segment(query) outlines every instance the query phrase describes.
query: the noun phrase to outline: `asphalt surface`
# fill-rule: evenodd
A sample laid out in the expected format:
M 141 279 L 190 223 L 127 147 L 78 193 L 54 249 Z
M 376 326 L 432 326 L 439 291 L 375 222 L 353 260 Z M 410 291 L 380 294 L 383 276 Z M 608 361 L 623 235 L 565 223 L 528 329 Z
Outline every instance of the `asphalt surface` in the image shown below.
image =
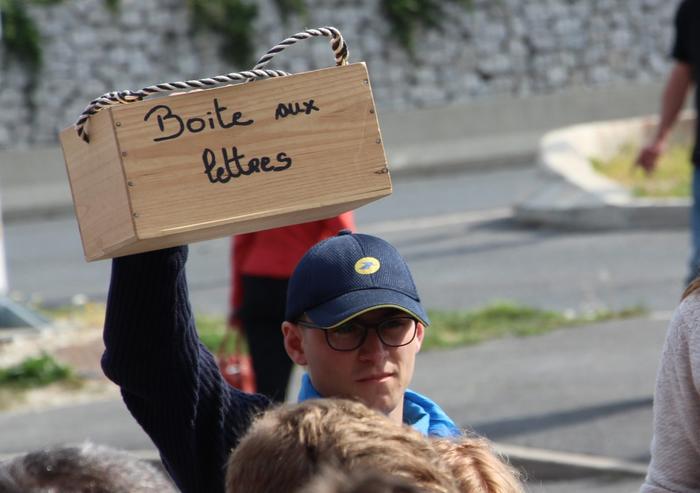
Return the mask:
M 496 299 L 509 299 L 544 308 L 582 312 L 600 309 L 622 309 L 641 304 L 654 311 L 669 311 L 675 306 L 681 289 L 689 243 L 687 231 L 632 230 L 599 232 L 578 232 L 525 228 L 513 222 L 510 213 L 512 203 L 537 191 L 539 184 L 537 171 L 530 165 L 491 172 L 465 172 L 431 176 L 396 177 L 394 195 L 356 210 L 356 217 L 359 230 L 384 236 L 397 246 L 409 262 L 423 298 L 428 306 L 438 308 L 474 308 Z M 13 294 L 23 299 L 57 305 L 68 303 L 77 293 L 98 301 L 105 298 L 109 281 L 110 261 L 86 263 L 83 258 L 75 218 L 65 214 L 59 217 L 26 219 L 7 223 L 4 228 L 9 284 Z M 223 315 L 227 311 L 229 283 L 229 240 L 219 239 L 191 245 L 188 273 L 193 305 L 198 312 Z

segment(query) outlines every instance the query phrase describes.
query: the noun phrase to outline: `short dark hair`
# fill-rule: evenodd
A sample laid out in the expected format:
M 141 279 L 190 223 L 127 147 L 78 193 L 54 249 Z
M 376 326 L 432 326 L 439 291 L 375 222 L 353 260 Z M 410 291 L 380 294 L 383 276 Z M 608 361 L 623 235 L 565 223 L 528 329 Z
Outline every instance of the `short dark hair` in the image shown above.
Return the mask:
M 57 446 L 20 455 L 0 463 L 0 491 L 10 493 L 30 493 L 42 491 L 69 491 L 79 493 L 126 493 L 131 492 L 154 493 L 173 493 L 177 491 L 171 481 L 159 469 L 127 452 L 91 443 L 85 443 L 78 445 Z

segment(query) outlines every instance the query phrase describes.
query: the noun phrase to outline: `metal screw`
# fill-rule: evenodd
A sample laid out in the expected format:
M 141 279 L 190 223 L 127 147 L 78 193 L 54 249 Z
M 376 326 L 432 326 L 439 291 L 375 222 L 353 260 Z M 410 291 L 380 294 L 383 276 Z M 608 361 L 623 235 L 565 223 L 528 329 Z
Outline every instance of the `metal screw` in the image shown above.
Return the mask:
M 375 111 L 374 108 L 370 108 L 369 112 L 370 114 L 374 114 Z
M 127 156 L 127 152 L 126 151 L 122 151 L 121 155 L 122 157 L 126 157 Z
M 381 144 L 381 139 L 379 138 L 377 138 L 375 142 L 378 144 Z
M 128 181 L 127 184 L 129 187 L 133 187 L 134 185 L 135 184 L 131 181 Z
M 119 127 L 121 126 L 121 122 L 117 121 L 116 123 L 115 121 L 115 126 Z
M 364 79 L 363 82 L 363 84 L 367 85 L 369 81 L 367 80 L 369 79 Z
M 135 212 L 132 214 L 134 218 L 138 218 L 139 216 L 140 215 L 136 212 Z

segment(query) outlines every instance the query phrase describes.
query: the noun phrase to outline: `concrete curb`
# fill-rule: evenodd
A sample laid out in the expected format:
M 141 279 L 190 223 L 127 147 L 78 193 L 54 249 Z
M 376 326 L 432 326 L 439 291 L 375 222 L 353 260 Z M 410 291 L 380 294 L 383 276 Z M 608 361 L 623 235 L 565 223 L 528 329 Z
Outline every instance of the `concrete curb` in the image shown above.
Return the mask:
M 590 163 L 591 158 L 607 158 L 616 152 L 621 144 L 629 143 L 640 147 L 655 127 L 656 120 L 652 117 L 637 118 L 593 123 L 567 127 L 547 133 L 541 140 L 538 162 L 543 178 L 548 184 L 534 196 L 515 207 L 515 220 L 522 223 L 551 226 L 568 229 L 688 228 L 690 199 L 645 199 L 632 197 L 628 190 L 594 171 Z M 696 120 L 692 112 L 684 113 L 678 125 L 677 132 L 691 132 Z
M 546 481 L 567 480 L 605 476 L 610 477 L 636 477 L 641 479 L 645 477 L 647 469 L 646 464 L 621 460 L 615 458 L 563 452 L 497 443 L 493 446 L 498 453 L 508 458 L 510 463 L 516 468 L 524 471 L 528 480 Z
M 487 136 L 448 140 L 440 140 L 418 145 L 400 145 L 387 143 L 386 151 L 388 164 L 391 174 L 398 177 L 444 173 L 466 170 L 480 170 L 530 165 L 537 159 L 537 143 L 542 134 L 543 133 L 521 133 L 509 135 L 508 144 L 504 145 L 502 136 Z

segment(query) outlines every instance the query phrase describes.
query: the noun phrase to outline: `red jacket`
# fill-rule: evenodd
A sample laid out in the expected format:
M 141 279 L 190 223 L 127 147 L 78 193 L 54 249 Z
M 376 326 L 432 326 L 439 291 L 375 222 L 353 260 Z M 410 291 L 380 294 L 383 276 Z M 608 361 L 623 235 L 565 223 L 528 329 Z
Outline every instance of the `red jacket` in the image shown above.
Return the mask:
M 333 236 L 341 229 L 355 230 L 353 213 L 351 211 L 332 218 L 240 235 L 233 237 L 231 252 L 232 278 L 232 289 L 230 302 L 232 318 L 232 323 L 237 322 L 235 315 L 241 307 L 243 295 L 242 290 L 242 275 L 287 279 L 290 277 L 298 262 L 308 249 L 323 239 Z

